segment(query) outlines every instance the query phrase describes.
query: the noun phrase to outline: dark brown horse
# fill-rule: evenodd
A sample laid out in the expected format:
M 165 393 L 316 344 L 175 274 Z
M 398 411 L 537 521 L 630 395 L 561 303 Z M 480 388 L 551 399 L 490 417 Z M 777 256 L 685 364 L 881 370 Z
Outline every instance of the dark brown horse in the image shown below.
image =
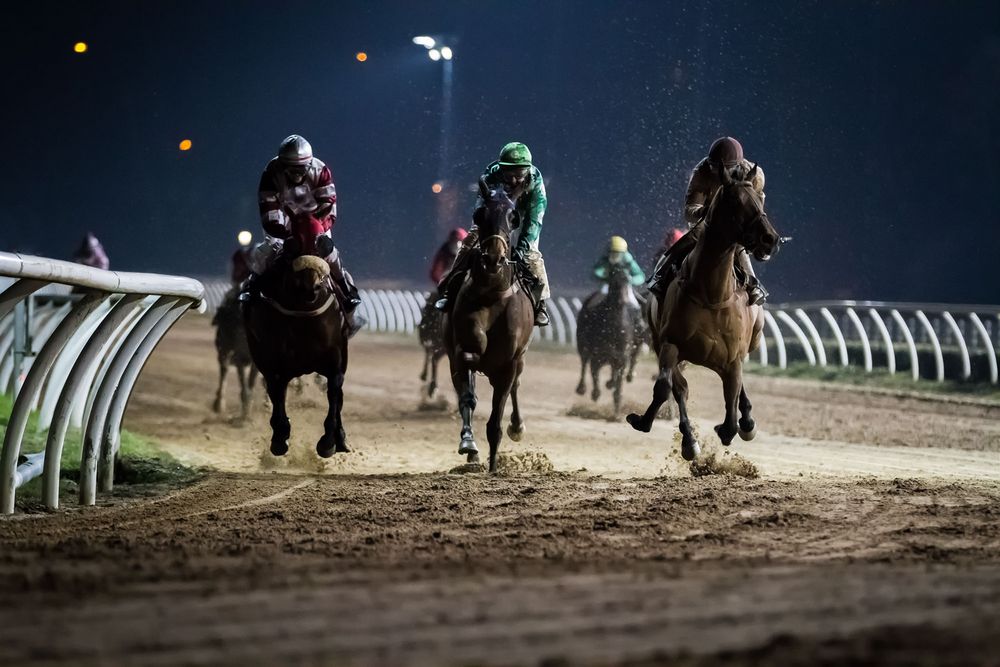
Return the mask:
M 681 363 L 688 361 L 714 370 L 722 379 L 726 413 L 725 420 L 715 428 L 723 445 L 729 445 L 737 433 L 745 440 L 750 440 L 756 435 L 756 425 L 751 415 L 751 404 L 743 385 L 742 368 L 744 358 L 758 346 L 763 322 L 762 307 L 749 305 L 746 290 L 737 284 L 734 273 L 735 253 L 744 248 L 760 261 L 768 260 L 782 242 L 763 209 L 763 198 L 751 187 L 756 165 L 745 180 L 734 181 L 726 174 L 709 207 L 699 241 L 684 262 L 679 276 L 669 286 L 662 300 L 650 299 L 647 311 L 655 351 L 658 357 L 659 373 L 654 385 L 652 401 L 643 415 L 629 414 L 626 420 L 636 429 L 648 433 L 659 408 L 672 393 L 678 404 L 683 458 L 691 461 L 701 449 L 693 434 L 686 411 L 687 383 L 681 372 Z
M 446 354 L 443 331 L 443 314 L 434 307 L 434 300 L 429 298 L 422 311 L 421 319 L 418 330 L 420 343 L 425 352 L 424 363 L 420 376 L 420 380 L 426 382 L 430 373 L 430 381 L 427 386 L 427 398 L 435 398 L 437 391 L 438 363 Z
M 246 419 L 249 415 L 253 390 L 257 373 L 251 358 L 239 303 L 236 298 L 236 290 L 232 289 L 224 298 L 213 317 L 212 324 L 216 327 L 215 344 L 219 369 L 219 382 L 213 406 L 215 412 L 220 413 L 226 408 L 224 395 L 229 366 L 234 366 L 240 389 L 241 407 L 241 418 Z
M 640 330 L 636 325 L 642 318 L 637 302 L 633 298 L 629 272 L 624 265 L 611 265 L 607 279 L 607 290 L 600 290 L 589 297 L 579 313 L 577 323 L 577 346 L 581 361 L 581 372 L 576 394 L 583 395 L 586 391 L 585 377 L 589 365 L 592 379 L 591 399 L 596 402 L 601 394 L 599 378 L 600 370 L 605 366 L 610 366 L 612 376 L 605 387 L 613 390 L 614 412 L 617 417 L 621 408 L 622 387 L 626 374 L 630 375 L 641 340 L 636 340 Z
M 490 447 L 489 470 L 496 473 L 498 448 L 502 438 L 501 422 L 508 398 L 512 399 L 512 415 L 507 433 L 512 440 L 519 441 L 524 431 L 517 395 L 525 354 L 533 331 L 534 313 L 531 301 L 517 278 L 515 266 L 509 257 L 517 191 L 508 195 L 501 187 L 492 191 L 481 177 L 479 186 L 485 205 L 476 211 L 475 218 L 479 231 L 478 244 L 473 250 L 469 275 L 459 292 L 452 311 L 445 319 L 445 345 L 449 358 L 452 380 L 458 397 L 459 411 L 462 420 L 459 453 L 467 456 L 468 463 L 478 462 L 479 458 L 472 427 L 473 414 L 476 406 L 475 373 L 483 373 L 493 387 L 492 411 L 486 428 Z
M 263 377 L 272 406 L 270 451 L 276 456 L 286 454 L 291 428 L 285 409 L 287 386 L 292 379 L 306 374 L 317 373 L 327 378 L 328 413 L 324 423 L 324 434 L 316 445 L 317 454 L 325 458 L 336 452 L 348 452 L 341 414 L 343 403 L 343 385 L 348 362 L 348 345 L 343 314 L 339 306 L 330 277 L 330 269 L 326 261 L 313 255 L 304 255 L 293 259 L 280 259 L 269 273 L 270 277 L 261 288 L 261 293 L 242 304 L 250 352 Z

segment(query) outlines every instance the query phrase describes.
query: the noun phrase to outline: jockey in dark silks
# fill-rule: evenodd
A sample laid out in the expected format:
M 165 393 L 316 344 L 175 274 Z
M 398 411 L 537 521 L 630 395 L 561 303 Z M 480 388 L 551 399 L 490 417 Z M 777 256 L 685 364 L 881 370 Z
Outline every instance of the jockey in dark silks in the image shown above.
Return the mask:
M 265 241 L 254 248 L 250 256 L 250 268 L 254 271 L 241 298 L 251 298 L 258 287 L 257 278 L 267 272 L 279 255 L 286 241 L 293 241 L 299 245 L 298 252 L 317 255 L 327 260 L 337 296 L 352 335 L 360 326 L 354 321 L 353 312 L 360 303 L 359 293 L 350 274 L 343 267 L 338 249 L 334 246 L 331 233 L 337 218 L 337 195 L 331 172 L 327 165 L 313 156 L 311 145 L 300 135 L 291 135 L 282 142 L 277 155 L 267 165 L 261 177 L 258 192 L 260 214 L 266 236 Z
M 431 268 L 429 274 L 432 282 L 437 285 L 452 268 L 463 246 L 463 242 L 469 234 L 462 228 L 456 228 L 450 231 L 447 241 L 440 246 L 432 260 Z
M 657 263 L 648 285 L 650 292 L 659 296 L 663 295 L 672 279 L 677 275 L 683 260 L 694 247 L 701 233 L 705 215 L 711 199 L 722 184 L 721 175 L 724 169 L 736 180 L 746 179 L 755 165 L 744 158 L 742 146 L 738 141 L 730 137 L 722 137 L 713 143 L 707 156 L 696 166 L 691 175 L 686 195 L 684 215 L 690 228 L 688 232 L 668 249 Z M 735 266 L 740 283 L 747 288 L 750 304 L 765 302 L 767 294 L 754 272 L 747 252 L 742 248 L 736 253 Z M 763 195 L 765 181 L 763 170 L 758 166 L 754 174 L 752 187 Z
M 80 245 L 74 253 L 72 262 L 103 270 L 108 270 L 110 265 L 108 257 L 101 243 L 92 232 L 87 232 Z
M 516 205 L 518 235 L 514 255 L 522 271 L 522 280 L 527 283 L 528 291 L 535 308 L 535 325 L 547 327 L 549 320 L 544 301 L 550 297 L 547 277 L 542 256 L 539 250 L 539 239 L 547 203 L 544 181 L 538 168 L 533 165 L 530 150 L 521 142 L 511 142 L 504 146 L 498 159 L 487 166 L 482 176 L 490 188 L 502 187 L 509 193 L 522 189 Z M 478 244 L 478 231 L 474 222 L 451 271 L 439 282 L 439 293 L 442 297 L 436 304 L 438 310 L 448 311 L 455 299 L 468 271 L 471 251 Z M 481 195 L 477 201 L 476 210 L 484 204 Z

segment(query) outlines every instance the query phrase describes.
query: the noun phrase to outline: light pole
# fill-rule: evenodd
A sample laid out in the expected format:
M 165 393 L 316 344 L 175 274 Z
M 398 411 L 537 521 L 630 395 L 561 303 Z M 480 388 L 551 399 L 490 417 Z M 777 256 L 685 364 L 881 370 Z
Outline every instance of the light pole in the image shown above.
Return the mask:
M 450 146 L 453 74 L 452 63 L 454 52 L 451 47 L 432 37 L 424 35 L 412 38 L 414 44 L 425 48 L 428 56 L 432 61 L 440 62 L 442 66 L 442 102 L 440 136 L 440 158 L 436 185 L 446 186 L 448 182 L 448 171 L 450 163 Z M 434 193 L 439 193 L 442 189 L 436 188 Z

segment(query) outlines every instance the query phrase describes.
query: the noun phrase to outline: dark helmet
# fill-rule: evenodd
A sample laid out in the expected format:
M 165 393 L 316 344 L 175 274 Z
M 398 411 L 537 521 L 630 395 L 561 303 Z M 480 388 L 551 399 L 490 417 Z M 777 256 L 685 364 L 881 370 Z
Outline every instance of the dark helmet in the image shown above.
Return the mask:
M 714 163 L 720 163 L 728 167 L 732 167 L 741 162 L 744 158 L 743 149 L 740 143 L 736 139 L 726 136 L 718 139 L 713 142 L 708 153 L 709 160 Z

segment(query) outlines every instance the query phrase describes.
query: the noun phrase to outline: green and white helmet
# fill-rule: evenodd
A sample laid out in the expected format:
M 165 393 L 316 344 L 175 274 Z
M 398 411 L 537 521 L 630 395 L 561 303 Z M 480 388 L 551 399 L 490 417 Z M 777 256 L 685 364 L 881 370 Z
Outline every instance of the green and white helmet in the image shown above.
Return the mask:
M 526 145 L 520 142 L 509 142 L 501 150 L 499 158 L 499 165 L 502 167 L 532 167 L 532 156 L 530 151 Z

